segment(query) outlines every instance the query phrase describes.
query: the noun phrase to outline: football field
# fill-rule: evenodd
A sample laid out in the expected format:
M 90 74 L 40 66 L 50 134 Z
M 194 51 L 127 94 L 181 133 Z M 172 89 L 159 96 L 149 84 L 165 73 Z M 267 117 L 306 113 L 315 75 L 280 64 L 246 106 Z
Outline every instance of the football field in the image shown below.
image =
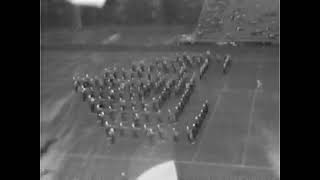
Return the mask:
M 104 179 L 108 180 L 119 179 L 121 172 L 126 172 L 130 179 L 135 179 L 150 168 L 164 162 L 174 162 L 179 179 L 209 180 L 214 179 L 257 179 L 268 180 L 279 179 L 279 111 L 280 96 L 279 77 L 279 46 L 246 46 L 236 47 L 224 46 L 218 47 L 206 46 L 189 51 L 187 46 L 184 50 L 190 54 L 197 54 L 210 50 L 221 55 L 230 54 L 233 61 L 229 74 L 223 75 L 221 63 L 211 62 L 208 70 L 203 79 L 197 81 L 195 90 L 180 120 L 185 121 L 193 118 L 199 111 L 204 100 L 209 99 L 209 113 L 201 130 L 197 143 L 193 144 L 187 143 L 183 136 L 177 144 L 170 141 L 158 141 L 151 145 L 146 138 L 142 136 L 134 138 L 127 132 L 124 137 L 117 137 L 115 144 L 110 144 L 106 139 L 104 130 L 95 123 L 96 116 L 91 113 L 87 103 L 82 102 L 80 95 L 72 92 L 72 76 L 76 73 L 95 75 L 100 73 L 106 66 L 119 65 L 128 67 L 131 62 L 140 60 L 151 61 L 162 56 L 175 58 L 177 51 L 173 50 L 159 51 L 155 50 L 147 51 L 139 50 L 131 51 L 123 50 L 111 51 L 51 50 L 42 50 L 41 55 L 41 143 L 49 139 L 56 138 L 57 140 L 40 159 L 42 167 L 52 171 L 42 179 L 51 177 L 62 180 L 86 179 Z

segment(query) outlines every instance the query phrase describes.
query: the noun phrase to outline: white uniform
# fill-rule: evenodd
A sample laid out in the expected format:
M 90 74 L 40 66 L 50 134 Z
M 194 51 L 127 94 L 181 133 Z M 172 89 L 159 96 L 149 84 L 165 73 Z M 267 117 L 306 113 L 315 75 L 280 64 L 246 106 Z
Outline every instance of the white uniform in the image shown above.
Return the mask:
M 224 74 L 227 73 L 228 68 L 230 68 L 231 62 L 231 56 L 230 55 L 226 55 L 225 60 L 223 66 L 223 72 Z

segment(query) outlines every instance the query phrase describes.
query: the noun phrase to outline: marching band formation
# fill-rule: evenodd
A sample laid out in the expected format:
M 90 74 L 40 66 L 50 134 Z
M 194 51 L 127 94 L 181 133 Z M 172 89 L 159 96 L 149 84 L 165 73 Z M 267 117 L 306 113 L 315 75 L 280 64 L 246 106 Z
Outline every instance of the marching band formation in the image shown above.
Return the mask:
M 209 101 L 205 100 L 200 111 L 193 120 L 188 120 L 184 123 L 181 116 L 189 102 L 191 97 L 195 90 L 197 80 L 202 80 L 205 76 L 212 61 L 222 62 L 208 52 L 200 55 L 189 55 L 185 54 L 177 56 L 175 60 L 169 60 L 164 58 L 155 60 L 148 63 L 144 62 L 134 63 L 127 69 L 123 67 L 120 68 L 116 66 L 104 69 L 102 77 L 98 76 L 90 77 L 88 74 L 83 77 L 77 76 L 73 76 L 73 84 L 74 90 L 82 96 L 82 100 L 87 102 L 92 113 L 96 114 L 97 118 L 97 124 L 104 128 L 107 137 L 111 144 L 115 142 L 116 137 L 124 136 L 129 134 L 136 138 L 143 136 L 148 138 L 152 143 L 156 137 L 162 140 L 171 140 L 176 143 L 184 136 L 191 144 L 195 143 L 201 128 L 206 117 L 209 112 Z M 231 55 L 226 55 L 223 61 L 223 75 L 229 71 L 231 64 Z M 181 124 L 187 124 L 185 128 L 180 128 L 176 125 Z M 177 103 L 172 106 L 172 100 Z

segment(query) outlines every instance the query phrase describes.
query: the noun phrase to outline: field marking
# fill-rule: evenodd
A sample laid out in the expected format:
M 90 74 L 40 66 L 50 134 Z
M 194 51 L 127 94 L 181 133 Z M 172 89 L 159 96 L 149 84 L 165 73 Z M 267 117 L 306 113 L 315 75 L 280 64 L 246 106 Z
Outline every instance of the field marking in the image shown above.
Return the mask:
M 101 155 L 95 154 L 90 157 L 93 159 L 107 160 L 124 161 L 149 161 L 162 162 L 172 160 L 176 163 L 193 165 L 202 166 L 212 166 L 228 168 L 238 168 L 251 169 L 264 170 L 268 170 L 272 171 L 273 169 L 274 168 L 262 166 L 244 166 L 240 164 L 235 164 L 217 163 L 213 162 L 197 161 L 190 161 L 178 160 L 168 159 L 154 158 L 134 157 L 129 158 L 127 157 L 116 157 L 108 155 Z M 84 159 L 84 161 L 86 157 L 85 154 L 77 153 L 66 153 L 65 157 L 68 158 L 77 158 Z
M 251 106 L 251 110 L 249 115 L 248 132 L 246 137 L 247 137 L 245 141 L 244 149 L 242 153 L 241 165 L 244 165 L 246 162 L 246 158 L 248 157 L 246 157 L 248 146 L 249 141 L 251 133 L 252 123 L 253 125 L 253 118 L 254 120 L 253 116 L 255 109 L 255 107 L 254 109 L 257 93 L 259 91 L 256 91 L 256 93 L 254 93 L 252 100 Z
M 212 120 L 216 111 L 218 106 L 219 106 L 221 100 L 222 94 L 224 91 L 228 91 L 229 87 L 228 89 L 228 84 L 226 78 L 227 80 L 229 76 L 225 76 L 227 77 L 224 77 L 224 83 L 223 88 L 218 91 L 219 93 L 218 92 L 216 103 L 215 103 L 213 111 L 210 117 L 211 118 L 207 118 L 209 119 L 207 120 L 214 121 Z M 191 161 L 195 161 L 195 160 L 197 157 L 200 151 L 200 148 L 202 144 L 203 140 L 201 141 L 200 142 L 196 151 L 194 154 L 194 155 Z M 208 127 L 203 131 L 203 135 L 205 133 L 208 128 Z M 206 126 L 209 126 L 207 123 Z
M 245 142 L 244 147 L 244 149 L 242 153 L 241 165 L 244 166 L 245 166 L 246 161 L 247 157 L 248 146 L 251 134 L 251 131 L 253 123 L 254 120 L 253 115 L 255 111 L 256 98 L 259 92 L 261 92 L 261 91 L 257 86 L 254 91 L 252 100 L 251 104 L 251 108 L 249 116 L 248 131 Z M 263 67 L 261 64 L 257 66 L 259 67 L 258 68 L 256 72 L 256 80 L 258 76 Z
M 209 123 L 207 123 L 205 128 L 202 133 L 203 135 L 207 134 L 204 132 L 207 132 L 209 128 L 209 124 L 212 120 L 213 122 L 213 118 L 218 106 L 219 106 L 221 100 L 222 94 L 223 93 L 219 93 L 217 96 L 217 99 L 215 104 L 214 107 L 213 111 L 210 117 L 210 118 L 207 119 L 207 122 L 209 119 Z M 191 161 L 194 162 L 198 155 L 200 151 L 200 149 L 202 145 L 204 140 L 202 139 L 201 138 L 202 142 L 201 140 L 196 151 L 194 154 L 194 155 Z
M 81 167 L 86 167 L 86 166 L 89 162 L 90 158 L 94 152 L 91 148 L 84 156 L 84 160 L 81 165 Z

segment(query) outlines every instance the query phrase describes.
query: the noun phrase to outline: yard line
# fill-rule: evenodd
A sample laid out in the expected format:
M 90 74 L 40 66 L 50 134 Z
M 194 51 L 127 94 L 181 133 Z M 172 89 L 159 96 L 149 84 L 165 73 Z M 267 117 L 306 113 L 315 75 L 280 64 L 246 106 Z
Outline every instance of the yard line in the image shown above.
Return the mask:
M 253 123 L 253 114 L 255 110 L 255 103 L 258 90 L 257 92 L 256 90 L 253 96 L 251 106 L 251 110 L 249 115 L 248 132 L 246 137 L 247 137 L 245 141 L 244 149 L 242 154 L 241 165 L 245 165 L 246 161 L 246 157 L 248 145 L 250 138 L 252 125 Z
M 257 86 L 254 91 L 251 106 L 251 110 L 249 115 L 248 132 L 246 137 L 247 137 L 245 141 L 244 148 L 243 152 L 242 153 L 241 165 L 244 166 L 245 166 L 246 161 L 247 157 L 247 151 L 250 138 L 251 134 L 252 124 L 253 126 L 253 119 L 254 121 L 253 115 L 255 111 L 255 107 L 256 99 L 257 94 L 260 92 L 260 88 L 259 90 Z M 258 77 L 258 75 L 262 69 L 264 67 L 260 65 L 262 64 L 258 65 L 258 68 L 256 72 L 256 77 Z
M 204 135 L 206 135 L 206 133 L 204 132 L 208 131 L 209 127 L 209 123 L 214 120 L 212 120 L 219 104 L 220 104 L 222 94 L 220 93 L 219 93 L 215 104 L 214 107 L 213 111 L 210 117 L 210 118 L 207 119 L 207 121 L 208 121 L 204 130 L 202 133 Z M 202 142 L 201 140 L 196 151 L 191 161 L 195 161 L 195 160 L 197 157 L 200 151 L 200 147 L 202 146 L 203 140 L 202 138 Z
M 86 166 L 88 163 L 90 159 L 90 158 L 93 154 L 94 153 L 93 150 L 89 150 L 84 156 L 84 160 L 81 165 L 82 167 L 86 167 Z
M 122 157 L 111 156 L 107 155 L 102 155 L 94 154 L 91 156 L 89 156 L 93 159 L 107 160 L 124 161 L 152 161 L 162 163 L 160 162 L 170 161 L 174 161 L 175 163 L 182 164 L 186 164 L 200 166 L 212 166 L 228 168 L 240 168 L 249 169 L 266 170 L 270 171 L 274 170 L 270 167 L 260 166 L 244 166 L 240 164 L 235 164 L 217 163 L 213 162 L 197 161 L 190 161 L 178 160 L 168 159 L 154 158 L 134 157 L 130 158 Z M 86 157 L 85 154 L 77 153 L 68 153 L 64 156 L 67 158 L 77 158 L 84 159 L 84 161 Z

